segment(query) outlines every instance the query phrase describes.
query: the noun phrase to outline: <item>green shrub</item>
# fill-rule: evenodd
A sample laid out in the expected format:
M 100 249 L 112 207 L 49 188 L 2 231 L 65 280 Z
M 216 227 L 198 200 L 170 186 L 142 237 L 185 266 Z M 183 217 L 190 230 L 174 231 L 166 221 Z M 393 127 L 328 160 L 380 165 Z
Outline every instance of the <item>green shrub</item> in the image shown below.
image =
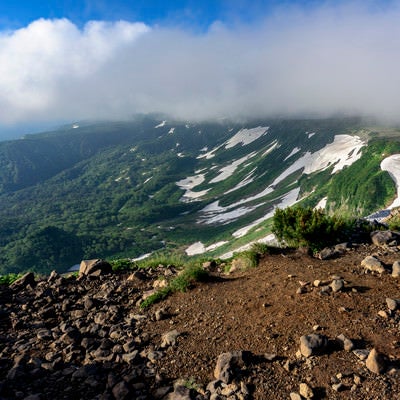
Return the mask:
M 111 260 L 110 263 L 112 267 L 113 271 L 124 271 L 132 269 L 136 266 L 135 262 L 134 262 L 129 259 L 117 259 L 115 260 Z
M 161 289 L 143 301 L 140 306 L 141 308 L 145 308 L 165 298 L 172 293 L 179 292 L 184 292 L 192 285 L 196 282 L 204 281 L 208 278 L 208 274 L 206 270 L 199 266 L 191 265 L 185 268 L 181 273 L 170 281 L 167 287 Z
M 10 285 L 22 276 L 22 274 L 10 273 L 9 274 L 3 275 L 0 276 L 0 284 L 9 285 Z
M 348 220 L 335 216 L 329 216 L 320 209 L 316 210 L 310 207 L 304 208 L 299 206 L 295 206 L 284 209 L 277 209 L 274 214 L 272 231 L 281 243 L 285 243 L 291 247 L 309 247 L 315 252 L 327 246 L 348 240 L 354 227 L 355 220 Z

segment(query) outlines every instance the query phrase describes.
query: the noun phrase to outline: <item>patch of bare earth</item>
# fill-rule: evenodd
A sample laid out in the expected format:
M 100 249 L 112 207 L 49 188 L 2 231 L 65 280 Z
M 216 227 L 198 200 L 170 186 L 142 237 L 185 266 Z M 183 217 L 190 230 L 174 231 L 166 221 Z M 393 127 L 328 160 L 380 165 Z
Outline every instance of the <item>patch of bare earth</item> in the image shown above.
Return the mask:
M 196 382 L 205 385 L 214 379 L 213 373 L 217 357 L 222 353 L 237 350 L 248 350 L 254 355 L 252 363 L 242 370 L 239 380 L 244 381 L 249 385 L 254 399 L 289 399 L 290 392 L 298 392 L 300 383 L 307 383 L 313 389 L 315 398 L 340 399 L 400 399 L 399 367 L 400 353 L 400 311 L 389 312 L 385 298 L 399 298 L 400 281 L 389 274 L 366 274 L 360 264 L 364 257 L 378 251 L 375 247 L 361 246 L 336 259 L 323 261 L 300 253 L 266 255 L 257 268 L 224 276 L 216 274 L 208 283 L 197 284 L 190 292 L 174 294 L 162 303 L 154 305 L 147 311 L 151 314 L 160 308 L 165 308 L 171 317 L 158 321 L 145 320 L 143 329 L 151 334 L 151 341 L 155 348 L 159 346 L 161 334 L 176 328 L 180 335 L 175 346 L 168 348 L 164 357 L 156 362 L 161 374 L 169 379 L 190 378 Z M 375 348 L 386 357 L 386 373 L 376 374 L 368 370 L 365 365 L 353 352 L 343 350 L 335 339 L 341 333 L 352 340 L 356 348 L 369 349 Z M 328 349 L 321 355 L 305 358 L 298 355 L 300 336 L 315 333 L 327 336 L 330 343 Z M 344 278 L 345 284 L 343 291 L 322 293 L 321 285 L 329 284 L 335 276 Z M 389 266 L 400 257 L 397 252 L 379 252 L 379 258 Z M 266 360 L 265 355 L 275 354 L 273 361 Z M 317 287 L 313 284 L 316 280 L 323 282 Z M 303 294 L 296 293 L 303 285 Z

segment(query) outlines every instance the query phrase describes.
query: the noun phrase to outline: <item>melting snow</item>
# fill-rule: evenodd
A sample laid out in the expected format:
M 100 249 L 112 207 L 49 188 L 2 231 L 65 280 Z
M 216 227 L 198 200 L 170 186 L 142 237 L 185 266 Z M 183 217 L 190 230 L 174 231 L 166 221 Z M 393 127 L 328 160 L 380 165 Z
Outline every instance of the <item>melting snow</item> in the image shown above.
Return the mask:
M 231 176 L 238 167 L 240 165 L 246 161 L 250 158 L 254 157 L 257 153 L 253 152 L 233 162 L 229 165 L 224 167 L 219 170 L 220 174 L 211 180 L 210 181 L 209 183 L 216 183 L 224 180 Z
M 206 252 L 214 250 L 219 247 L 229 242 L 225 241 L 221 241 L 213 244 L 207 247 L 201 242 L 200 241 L 195 243 L 194 243 L 185 250 L 186 254 L 189 256 L 197 255 L 198 254 L 202 254 Z
M 172 128 L 171 127 L 168 133 L 169 134 L 173 134 L 175 130 L 175 127 Z
M 315 135 L 317 133 L 313 132 L 309 133 L 310 132 L 306 132 L 307 136 L 308 134 L 308 139 L 309 139 Z
M 199 174 L 197 175 L 188 177 L 177 182 L 176 183 L 180 188 L 185 189 L 192 189 L 196 186 L 197 186 L 204 182 L 205 179 L 204 174 Z
M 265 127 L 257 126 L 259 127 L 248 129 L 242 129 L 236 133 L 233 137 L 226 142 L 225 149 L 231 148 L 242 142 L 242 146 L 247 145 L 251 143 L 267 133 L 270 127 Z
M 300 188 L 295 188 L 287 193 L 284 197 L 281 198 L 281 202 L 275 205 L 272 211 L 271 211 L 262 217 L 256 220 L 252 223 L 246 226 L 241 228 L 233 233 L 232 235 L 237 238 L 241 237 L 247 234 L 249 230 L 253 228 L 262 222 L 263 222 L 272 217 L 273 217 L 276 208 L 285 208 L 290 206 L 296 203 L 298 196 L 300 192 Z
M 72 129 L 76 129 L 79 128 L 79 124 L 73 124 L 72 127 Z
M 180 158 L 184 158 L 185 157 L 184 153 L 180 152 L 181 153 L 177 153 L 177 156 Z
M 382 161 L 380 166 L 383 171 L 387 171 L 390 175 L 394 181 L 397 189 L 397 198 L 393 202 L 388 208 L 389 209 L 400 206 L 400 154 L 396 154 L 386 158 Z
M 150 177 L 146 179 L 143 183 L 144 184 L 145 184 L 150 181 L 153 177 Z
M 254 181 L 254 177 L 253 176 L 254 173 L 257 168 L 254 168 L 244 179 L 235 186 L 229 190 L 224 193 L 225 195 L 237 190 L 245 186 Z
M 285 161 L 291 157 L 295 154 L 299 152 L 301 149 L 297 147 L 295 147 L 292 151 L 284 160 Z
M 192 189 L 196 186 L 200 185 L 205 180 L 204 175 L 205 174 L 199 174 L 197 175 L 188 177 L 177 182 L 176 181 L 176 185 L 180 187 L 182 189 L 186 190 L 186 191 L 182 197 L 182 201 L 190 201 L 197 198 L 201 197 L 207 193 L 210 189 L 202 190 L 204 191 L 195 192 L 190 189 Z
M 167 121 L 162 121 L 161 123 L 154 127 L 157 128 L 164 127 L 165 126 Z
M 333 143 L 327 145 L 322 149 L 313 154 L 313 158 L 312 163 L 306 166 L 304 173 L 308 174 L 325 169 L 334 164 L 335 164 L 332 174 L 343 169 L 344 167 L 352 164 L 361 157 L 361 149 L 367 144 L 360 137 L 348 135 L 336 135 Z
M 272 152 L 274 149 L 279 147 L 279 143 L 276 139 L 275 141 L 273 141 L 270 147 L 266 149 L 266 150 L 263 154 L 263 156 L 265 156 Z
M 357 161 L 362 155 L 360 150 L 367 144 L 357 136 L 343 135 L 336 135 L 333 142 L 327 145 L 322 149 L 314 153 L 306 152 L 302 157 L 297 160 L 286 170 L 279 176 L 275 180 L 272 184 L 272 186 L 276 185 L 294 172 L 304 168 L 303 173 L 308 174 L 326 169 L 332 165 L 334 165 L 332 174 Z
M 206 224 L 220 223 L 225 224 L 229 223 L 248 213 L 252 211 L 264 203 L 259 204 L 254 206 L 248 207 L 240 207 L 234 210 L 221 213 L 215 214 L 211 216 L 206 214 L 202 216 L 198 223 L 202 222 Z
M 235 254 L 233 253 L 242 252 L 251 248 L 253 244 L 258 243 L 263 243 L 276 246 L 278 245 L 275 235 L 271 234 L 270 234 L 265 237 L 257 240 L 258 241 L 253 241 L 249 243 L 234 250 L 228 252 L 218 257 L 221 259 L 226 259 L 230 258 Z
M 203 154 L 201 154 L 195 158 L 200 159 L 204 158 L 206 159 L 210 159 L 214 157 L 215 157 L 215 153 L 218 149 L 222 147 L 224 145 L 220 145 L 208 152 Z M 201 150 L 202 151 L 207 151 L 208 148 L 206 147 Z
M 327 203 L 327 199 L 329 198 L 325 197 L 321 199 L 315 207 L 315 209 L 325 209 Z

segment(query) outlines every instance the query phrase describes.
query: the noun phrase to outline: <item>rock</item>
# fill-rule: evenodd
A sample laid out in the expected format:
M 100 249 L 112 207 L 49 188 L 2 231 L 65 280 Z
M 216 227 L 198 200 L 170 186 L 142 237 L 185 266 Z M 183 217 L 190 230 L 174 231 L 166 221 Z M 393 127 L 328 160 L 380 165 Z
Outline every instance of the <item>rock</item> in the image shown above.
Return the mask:
M 380 247 L 391 245 L 397 245 L 397 243 L 399 239 L 399 235 L 395 232 L 388 230 L 386 231 L 375 231 L 371 232 L 371 239 L 373 244 Z
M 169 346 L 173 346 L 176 344 L 176 340 L 179 335 L 180 335 L 178 331 L 176 330 L 172 330 L 162 335 L 162 339 L 161 348 L 165 348 Z
M 370 352 L 366 349 L 355 349 L 357 350 L 353 350 L 353 354 L 359 359 L 362 361 L 366 360 Z
M 127 279 L 127 281 L 133 281 L 137 280 L 141 281 L 145 281 L 147 280 L 147 276 L 144 272 L 138 271 L 134 271 Z
M 345 351 L 351 351 L 353 350 L 355 346 L 353 342 L 344 335 L 342 334 L 340 334 L 337 338 L 340 343 L 342 347 Z
M 304 383 L 300 383 L 299 391 L 300 395 L 306 399 L 311 399 L 314 397 L 314 393 L 312 389 L 308 384 Z
M 308 357 L 320 354 L 324 352 L 326 348 L 328 343 L 328 339 L 324 335 L 316 334 L 311 334 L 309 335 L 305 335 L 300 338 L 300 351 L 303 356 Z
M 182 385 L 177 385 L 174 389 L 174 391 L 168 395 L 167 399 L 170 400 L 191 400 L 192 398 L 193 390 L 186 387 Z
M 138 354 L 138 350 L 135 350 L 129 353 L 126 353 L 122 355 L 122 360 L 129 364 L 131 364 L 136 358 Z
M 340 382 L 332 385 L 332 389 L 337 392 L 338 392 L 344 389 L 344 387 L 343 383 Z
M 98 276 L 111 273 L 112 271 L 112 266 L 107 262 L 103 260 L 99 259 L 93 259 L 91 260 L 82 260 L 80 266 L 79 272 L 79 276 L 87 276 L 85 275 L 94 276 Z
M 51 331 L 47 329 L 39 329 L 36 334 L 37 338 L 40 340 L 49 340 L 53 339 Z
M 395 261 L 392 266 L 392 274 L 391 272 L 392 277 L 400 277 L 400 261 Z
M 118 383 L 113 387 L 112 392 L 113 395 L 116 400 L 124 400 L 130 398 L 130 389 L 127 383 L 123 380 Z
M 331 288 L 334 293 L 342 291 L 342 290 L 344 287 L 344 283 L 343 279 L 334 279 L 330 285 Z
M 388 298 L 386 298 L 386 302 L 389 309 L 389 310 L 394 311 L 398 309 L 400 304 L 400 300 Z
M 331 247 L 327 247 L 323 249 L 317 255 L 319 259 L 324 260 L 335 258 L 341 255 L 342 253 L 336 250 L 335 248 Z
M 235 351 L 231 352 L 225 353 L 219 355 L 214 372 L 214 377 L 228 385 L 236 376 L 236 372 L 246 365 L 247 361 L 249 357 L 249 353 L 242 351 Z
M 370 351 L 370 352 L 366 360 L 366 367 L 372 372 L 376 374 L 380 374 L 384 372 L 386 368 L 386 364 L 383 356 L 374 348 Z
M 155 311 L 155 320 L 158 321 L 165 319 L 168 315 L 165 310 L 166 309 L 159 309 Z
M 362 260 L 361 265 L 362 266 L 368 271 L 381 273 L 385 272 L 385 269 L 383 265 L 376 257 L 372 256 L 368 256 Z
M 14 290 L 21 290 L 25 288 L 29 285 L 32 287 L 36 287 L 36 283 L 34 275 L 32 272 L 28 272 L 20 278 L 18 279 L 10 285 L 10 288 Z
M 378 315 L 383 318 L 386 319 L 390 318 L 389 317 L 388 313 L 386 311 L 382 310 L 380 310 L 379 312 L 378 310 Z
M 296 392 L 291 392 L 290 395 L 290 400 L 302 400 L 302 398 L 300 394 Z

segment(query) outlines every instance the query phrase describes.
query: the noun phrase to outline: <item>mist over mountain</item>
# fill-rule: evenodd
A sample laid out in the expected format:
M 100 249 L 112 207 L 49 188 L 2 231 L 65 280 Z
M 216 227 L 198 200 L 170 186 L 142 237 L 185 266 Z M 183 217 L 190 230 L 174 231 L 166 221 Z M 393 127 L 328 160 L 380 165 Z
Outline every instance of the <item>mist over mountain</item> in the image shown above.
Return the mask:
M 385 121 L 398 121 L 397 67 L 399 63 L 400 45 L 398 39 L 400 10 L 396 1 L 378 5 L 368 2 L 329 2 L 307 8 L 290 5 L 281 5 L 253 24 L 216 21 L 203 31 L 190 30 L 187 26 L 153 25 L 138 21 L 90 21 L 80 27 L 67 19 L 38 19 L 25 27 L 0 33 L 0 120 L 4 131 L 20 124 L 32 124 L 47 121 L 56 126 L 64 121 L 105 118 L 117 120 L 126 119 L 137 113 L 162 112 L 177 118 L 198 121 L 222 118 L 287 117 L 326 117 L 338 114 L 373 116 Z

